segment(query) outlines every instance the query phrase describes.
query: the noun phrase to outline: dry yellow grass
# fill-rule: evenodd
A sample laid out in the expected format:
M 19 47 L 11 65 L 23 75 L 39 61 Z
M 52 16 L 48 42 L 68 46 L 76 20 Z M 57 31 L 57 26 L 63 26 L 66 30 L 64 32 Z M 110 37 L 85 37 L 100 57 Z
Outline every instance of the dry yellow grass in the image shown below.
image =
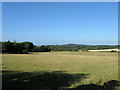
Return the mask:
M 82 83 L 96 83 L 100 81 L 101 79 L 101 84 L 106 81 L 113 79 L 117 80 L 118 78 L 118 53 L 106 52 L 42 52 L 44 53 L 40 53 L 22 54 L 3 54 L 2 59 L 3 65 L 3 69 L 18 71 L 27 72 L 44 71 L 67 71 L 67 73 L 82 73 L 89 74 L 88 78 Z M 81 83 L 77 83 L 77 85 L 79 84 Z

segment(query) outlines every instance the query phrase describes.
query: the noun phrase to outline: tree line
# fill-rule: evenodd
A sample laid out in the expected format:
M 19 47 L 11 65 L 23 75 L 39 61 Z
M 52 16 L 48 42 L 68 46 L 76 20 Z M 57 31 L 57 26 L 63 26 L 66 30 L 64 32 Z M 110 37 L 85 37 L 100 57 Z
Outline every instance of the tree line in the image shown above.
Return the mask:
M 39 46 L 35 46 L 32 42 L 23 42 L 19 43 L 15 41 L 13 42 L 12 42 L 8 40 L 9 41 L 3 42 L 2 43 L 2 53 L 6 53 L 17 54 L 27 54 L 29 52 L 47 52 L 52 50 L 48 47 L 43 45 L 38 47 Z
M 118 48 L 118 45 L 86 45 L 72 44 L 58 45 L 45 45 L 37 46 L 35 45 L 31 42 L 23 42 L 19 43 L 15 41 L 13 42 L 12 42 L 8 40 L 9 41 L 4 42 L 0 42 L 2 43 L 2 53 L 6 53 L 21 54 L 25 54 L 29 52 L 43 52 L 58 51 L 77 51 L 81 50 L 84 51 L 93 50 L 108 49 L 113 49 Z
M 118 45 L 86 45 L 72 44 L 68 44 L 64 45 L 52 45 L 48 46 L 52 48 L 50 49 L 53 51 L 77 51 L 81 50 L 82 51 L 95 50 L 108 49 L 117 49 L 118 47 Z

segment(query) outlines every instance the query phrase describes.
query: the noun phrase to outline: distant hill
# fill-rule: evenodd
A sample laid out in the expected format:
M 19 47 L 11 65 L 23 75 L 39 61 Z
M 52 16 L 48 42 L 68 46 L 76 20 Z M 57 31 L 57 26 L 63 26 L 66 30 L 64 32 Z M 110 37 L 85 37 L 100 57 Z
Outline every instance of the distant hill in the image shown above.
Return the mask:
M 78 44 L 64 44 L 62 45 L 52 45 L 53 46 L 58 47 L 71 48 L 76 48 L 77 46 L 82 47 L 98 47 L 101 48 L 99 47 L 103 48 L 107 48 L 105 49 L 109 48 L 107 49 L 112 48 L 118 48 L 118 45 L 90 45 Z M 51 45 L 50 45 L 50 46 L 51 46 Z
M 62 47 L 71 48 L 75 48 L 79 45 L 80 46 L 86 46 L 88 45 L 76 44 L 65 44 L 63 45 L 57 45 L 57 47 Z

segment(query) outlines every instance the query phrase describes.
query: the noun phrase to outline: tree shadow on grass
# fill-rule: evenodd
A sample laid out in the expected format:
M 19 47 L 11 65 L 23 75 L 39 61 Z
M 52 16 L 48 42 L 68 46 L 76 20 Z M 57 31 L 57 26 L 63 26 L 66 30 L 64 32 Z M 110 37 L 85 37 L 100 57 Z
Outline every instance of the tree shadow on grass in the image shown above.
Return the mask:
M 69 74 L 64 72 L 66 71 L 61 71 L 45 72 L 26 72 L 10 71 L 3 71 L 2 76 L 3 80 L 2 78 L 3 83 L 2 81 L 3 88 L 2 86 L 3 89 L 1 90 L 10 90 L 8 89 L 16 90 L 20 89 L 24 90 L 27 89 L 32 90 L 30 89 L 35 90 L 67 90 L 65 89 L 70 90 L 120 90 L 120 88 L 119 86 L 120 84 L 118 81 L 114 80 L 109 81 L 104 83 L 103 85 L 91 84 L 82 85 L 78 86 L 75 88 L 65 88 L 70 86 L 76 82 L 80 82 L 85 79 L 87 78 L 88 74 Z M 119 88 L 117 89 L 116 89 L 118 86 Z
M 25 88 L 30 89 L 28 88 L 35 89 L 47 89 L 45 88 L 52 90 L 56 88 L 58 89 L 68 87 L 75 83 L 75 82 L 79 82 L 82 81 L 82 80 L 87 78 L 86 76 L 89 74 L 70 74 L 63 72 L 65 71 L 61 71 L 45 72 L 25 72 L 9 71 L 4 71 L 2 73 L 4 74 L 2 75 L 3 81 L 2 79 L 3 83 L 2 81 L 3 88 L 2 86 L 3 90 L 7 90 L 11 88 L 23 88 L 23 89 Z
M 107 82 L 106 82 L 102 85 L 93 84 L 81 85 L 76 87 L 75 89 L 80 90 L 120 90 L 120 82 L 116 80 L 111 80 Z

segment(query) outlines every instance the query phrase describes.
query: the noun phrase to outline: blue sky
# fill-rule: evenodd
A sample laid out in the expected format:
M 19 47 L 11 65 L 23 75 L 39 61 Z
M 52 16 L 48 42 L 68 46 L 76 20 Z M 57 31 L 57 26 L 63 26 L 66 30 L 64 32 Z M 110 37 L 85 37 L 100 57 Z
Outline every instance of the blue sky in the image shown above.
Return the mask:
M 93 3 L 89 3 L 77 2 L 73 3 L 73 2 L 69 3 L 67 2 L 62 3 L 48 2 L 44 3 L 42 2 L 36 3 L 32 2 L 30 3 L 26 2 L 20 3 L 12 3 L 8 2 L 10 3 L 3 3 L 2 10 L 2 21 L 3 19 L 2 26 L 2 40 L 4 41 L 9 40 L 13 41 L 15 40 L 19 42 L 24 41 L 30 41 L 37 45 L 56 44 L 66 44 L 70 43 L 83 44 L 97 45 L 100 44 L 100 45 L 105 44 L 113 45 L 118 43 L 118 3 L 116 2 Z

